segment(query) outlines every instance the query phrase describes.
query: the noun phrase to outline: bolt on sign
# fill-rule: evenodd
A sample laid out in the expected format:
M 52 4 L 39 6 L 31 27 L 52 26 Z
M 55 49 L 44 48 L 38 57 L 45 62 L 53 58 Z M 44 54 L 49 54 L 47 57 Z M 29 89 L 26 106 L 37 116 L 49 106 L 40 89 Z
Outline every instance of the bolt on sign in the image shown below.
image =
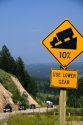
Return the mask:
M 75 59 L 83 52 L 83 38 L 82 36 L 77 30 L 71 23 L 69 20 L 66 20 L 63 22 L 55 29 L 42 41 L 42 43 L 54 57 L 55 58 L 56 58 L 59 63 L 64 67 L 66 67 Z
M 75 88 L 73 89 L 77 88 L 77 71 L 73 70 L 63 70 L 59 69 L 61 70 L 53 69 L 52 68 L 51 75 L 51 82 L 50 86 L 53 87 L 59 88 L 57 87 L 64 88 Z

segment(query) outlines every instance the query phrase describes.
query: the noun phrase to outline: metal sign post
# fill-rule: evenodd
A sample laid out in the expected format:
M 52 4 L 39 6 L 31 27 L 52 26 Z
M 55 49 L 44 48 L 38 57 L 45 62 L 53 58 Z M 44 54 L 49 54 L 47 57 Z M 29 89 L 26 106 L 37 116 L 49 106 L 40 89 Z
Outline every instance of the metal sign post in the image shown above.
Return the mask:
M 51 85 L 49 86 L 53 87 L 57 87 L 55 88 L 59 87 L 60 89 L 59 107 L 59 122 L 60 124 L 58 125 L 65 125 L 66 119 L 66 88 L 77 88 L 77 72 L 73 71 L 68 71 L 66 70 L 68 65 L 76 59 L 83 51 L 83 37 L 78 31 L 71 23 L 69 20 L 66 20 L 63 22 L 55 29 L 45 38 L 44 39 L 42 42 L 42 43 L 47 49 L 54 57 L 62 66 L 60 66 L 60 69 L 62 69 L 65 71 L 60 70 L 62 71 L 56 70 L 58 71 L 52 70 L 51 77 Z

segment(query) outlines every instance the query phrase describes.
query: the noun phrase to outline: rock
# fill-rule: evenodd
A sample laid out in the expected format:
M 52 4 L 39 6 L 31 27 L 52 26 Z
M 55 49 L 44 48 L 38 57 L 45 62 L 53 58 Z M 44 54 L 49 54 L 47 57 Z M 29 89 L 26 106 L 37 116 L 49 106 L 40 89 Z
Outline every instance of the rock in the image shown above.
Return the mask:
M 0 82 L 0 111 L 2 111 L 5 104 L 6 105 L 8 103 L 10 103 L 12 106 L 14 104 L 12 98 L 12 93 L 11 93 L 3 87 L 3 86 Z

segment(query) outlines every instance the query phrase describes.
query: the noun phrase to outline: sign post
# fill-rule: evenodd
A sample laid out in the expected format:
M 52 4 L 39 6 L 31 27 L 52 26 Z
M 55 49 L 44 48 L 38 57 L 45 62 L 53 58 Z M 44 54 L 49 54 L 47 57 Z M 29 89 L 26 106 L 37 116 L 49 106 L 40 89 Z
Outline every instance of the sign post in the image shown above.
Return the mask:
M 67 70 L 67 66 L 77 58 L 83 51 L 83 37 L 78 31 L 71 23 L 69 20 L 65 20 L 45 38 L 42 42 L 42 43 L 47 49 L 54 57 L 60 64 L 61 65 L 60 67 L 61 71 L 59 70 L 56 71 L 52 70 L 51 79 L 51 86 L 54 87 L 60 88 L 59 107 L 59 125 L 65 125 L 66 119 L 66 88 L 77 88 L 77 72 L 75 71 L 71 71 Z M 62 71 L 63 70 L 65 71 Z
M 51 87 L 55 87 L 60 88 L 59 104 L 59 125 L 65 125 L 66 117 L 66 88 L 75 88 L 73 89 L 77 88 L 77 71 L 75 70 L 67 70 L 67 67 L 64 67 L 60 66 L 60 69 L 52 69 L 51 74 L 51 85 L 50 83 Z
M 66 89 L 62 88 L 60 90 L 59 103 L 59 125 L 65 125 L 66 123 L 65 124 L 66 120 Z M 60 69 L 63 69 L 62 65 L 61 67 L 60 65 Z M 65 69 L 67 69 L 66 67 Z
M 62 89 L 60 90 L 59 103 L 59 125 L 65 125 L 66 117 L 66 89 Z

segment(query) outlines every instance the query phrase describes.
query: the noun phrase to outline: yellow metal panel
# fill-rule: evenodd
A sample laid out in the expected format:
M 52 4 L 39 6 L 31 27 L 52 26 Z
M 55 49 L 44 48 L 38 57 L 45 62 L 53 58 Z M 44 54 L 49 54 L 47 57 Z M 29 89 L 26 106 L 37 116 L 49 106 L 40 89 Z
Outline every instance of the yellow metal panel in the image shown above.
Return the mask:
M 69 20 L 66 20 L 63 22 L 55 29 L 42 41 L 42 43 L 54 57 L 55 58 L 56 58 L 59 63 L 64 67 L 66 67 L 75 59 L 83 52 L 83 38 L 82 36 L 77 30 L 71 23 Z
M 57 87 L 64 88 L 77 88 L 77 71 L 73 70 L 64 70 L 52 69 L 51 74 L 51 87 L 56 87 L 59 88 Z

